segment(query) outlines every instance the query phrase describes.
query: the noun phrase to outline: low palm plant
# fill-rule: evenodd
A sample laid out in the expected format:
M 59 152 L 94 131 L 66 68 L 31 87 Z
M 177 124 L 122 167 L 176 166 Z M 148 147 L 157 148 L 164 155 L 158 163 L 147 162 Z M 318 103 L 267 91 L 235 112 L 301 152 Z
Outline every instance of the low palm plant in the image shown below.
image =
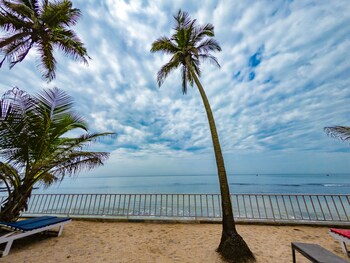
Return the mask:
M 84 168 L 90 169 L 102 165 L 110 153 L 105 152 L 96 152 L 86 151 L 86 147 L 99 138 L 113 133 L 88 133 L 88 127 L 82 117 L 72 111 L 73 101 L 65 92 L 57 88 L 44 91 L 33 97 L 16 88 L 5 93 L 0 101 L 0 181 L 4 184 L 8 194 L 7 199 L 1 204 L 0 221 L 12 221 L 19 217 L 21 212 L 26 210 L 28 199 L 31 195 L 34 185 L 41 183 L 49 185 L 58 180 L 62 180 L 67 175 L 75 174 Z M 69 137 L 67 133 L 81 129 L 81 135 L 76 137 Z
M 171 38 L 166 37 L 162 37 L 153 42 L 151 52 L 161 52 L 172 55 L 170 61 L 161 67 L 158 73 L 158 85 L 161 86 L 167 76 L 176 69 L 180 67 L 182 75 L 182 90 L 184 94 L 187 92 L 187 85 L 188 81 L 193 87 L 194 82 L 199 90 L 207 115 L 215 154 L 220 187 L 222 207 L 222 234 L 221 241 L 217 250 L 223 257 L 232 262 L 245 262 L 256 261 L 253 254 L 243 239 L 238 233 L 236 229 L 233 215 L 229 187 L 227 180 L 226 172 L 218 135 L 214 119 L 210 105 L 202 85 L 199 79 L 201 73 L 200 68 L 200 64 L 201 60 L 210 60 L 219 66 L 217 59 L 209 53 L 216 51 L 221 51 L 221 46 L 211 37 L 214 37 L 214 27 L 210 23 L 203 26 L 196 25 L 196 20 L 192 20 L 187 13 L 180 10 L 175 17 L 175 31 Z
M 72 7 L 72 2 L 68 0 L 59 0 L 51 2 L 48 0 L 0 0 L 0 28 L 7 34 L 0 38 L 0 53 L 4 53 L 4 57 L 0 62 L 0 68 L 6 59 L 8 60 L 11 68 L 20 62 L 24 60 L 31 49 L 35 48 L 40 57 L 40 63 L 39 65 L 42 69 L 42 77 L 49 81 L 55 78 L 56 61 L 53 54 L 55 47 L 74 59 L 87 63 L 88 55 L 83 43 L 79 39 L 76 34 L 70 27 L 76 24 L 81 14 L 80 10 Z

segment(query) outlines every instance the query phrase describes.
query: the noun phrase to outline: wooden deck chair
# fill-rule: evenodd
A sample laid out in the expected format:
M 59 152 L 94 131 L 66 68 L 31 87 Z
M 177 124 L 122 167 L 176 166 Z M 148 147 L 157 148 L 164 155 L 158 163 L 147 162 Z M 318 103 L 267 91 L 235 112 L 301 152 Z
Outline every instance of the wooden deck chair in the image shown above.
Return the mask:
M 346 243 L 350 244 L 350 230 L 344 229 L 340 229 L 330 228 L 329 234 L 340 242 L 342 249 L 343 253 L 348 257 L 350 257 L 350 253 L 347 248 Z
M 41 217 L 23 220 L 18 221 L 9 223 L 5 222 L 0 222 L 0 228 L 6 232 L 0 234 L 0 244 L 6 243 L 5 248 L 2 252 L 2 256 L 8 255 L 14 240 L 31 235 L 42 232 L 58 227 L 58 236 L 60 236 L 63 230 L 63 226 L 68 223 L 71 222 L 71 218 L 62 218 L 51 216 L 43 216 Z

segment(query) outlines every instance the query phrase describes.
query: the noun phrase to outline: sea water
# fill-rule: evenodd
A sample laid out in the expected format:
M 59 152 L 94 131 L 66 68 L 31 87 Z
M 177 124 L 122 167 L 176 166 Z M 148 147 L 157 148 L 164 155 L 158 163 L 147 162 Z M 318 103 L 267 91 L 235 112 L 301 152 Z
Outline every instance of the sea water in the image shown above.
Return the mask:
M 45 213 L 52 214 L 62 214 L 92 216 L 140 216 L 165 217 L 172 215 L 183 217 L 197 216 L 201 217 L 220 218 L 221 212 L 218 177 L 212 173 L 211 175 L 161 175 L 127 176 L 101 176 L 82 175 L 75 177 L 67 177 L 60 183 L 47 188 L 41 187 L 35 189 L 32 193 L 46 195 L 32 195 L 28 211 L 35 214 Z M 232 195 L 237 193 L 232 200 L 235 217 L 243 218 L 292 220 L 349 221 L 350 209 L 348 196 L 340 194 L 350 194 L 350 174 L 229 174 L 228 179 Z
M 32 193 L 78 194 L 83 193 L 92 193 L 101 194 L 105 193 L 122 194 L 149 194 L 153 193 L 164 194 L 176 194 L 180 193 L 203 194 L 212 194 L 219 193 L 219 185 L 217 175 L 212 174 L 208 175 L 155 175 L 133 176 L 106 176 L 102 175 L 94 176 L 81 174 L 75 177 L 67 177 L 61 182 L 53 185 L 47 188 L 40 186 Z M 350 174 L 325 174 L 229 174 L 228 177 L 231 193 L 267 193 L 290 194 L 350 194 Z

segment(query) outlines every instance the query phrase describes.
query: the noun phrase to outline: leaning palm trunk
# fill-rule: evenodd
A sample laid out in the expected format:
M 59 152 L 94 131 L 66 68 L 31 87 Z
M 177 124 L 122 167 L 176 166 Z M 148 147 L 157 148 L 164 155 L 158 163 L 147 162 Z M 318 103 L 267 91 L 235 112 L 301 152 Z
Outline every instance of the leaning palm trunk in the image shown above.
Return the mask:
M 218 135 L 214 119 L 208 99 L 202 86 L 190 63 L 186 63 L 193 77 L 201 96 L 207 114 L 215 155 L 218 173 L 220 188 L 222 208 L 222 225 L 223 227 L 221 240 L 217 251 L 226 259 L 232 262 L 237 262 L 237 263 L 254 261 L 255 257 L 243 239 L 238 233 L 235 227 L 229 188 L 224 162 L 222 154 Z
M 0 221 L 8 222 L 15 221 L 19 218 L 22 212 L 27 210 L 28 206 L 28 201 L 30 197 L 32 192 L 32 188 L 31 186 L 27 186 L 23 184 L 16 189 L 12 192 L 9 195 L 7 199 L 3 205 L 2 204 L 0 215 Z

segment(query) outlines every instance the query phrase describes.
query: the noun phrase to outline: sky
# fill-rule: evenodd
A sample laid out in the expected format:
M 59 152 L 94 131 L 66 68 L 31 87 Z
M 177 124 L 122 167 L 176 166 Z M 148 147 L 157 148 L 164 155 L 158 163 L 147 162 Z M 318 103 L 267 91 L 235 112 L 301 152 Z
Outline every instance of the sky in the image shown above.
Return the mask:
M 156 76 L 161 66 L 169 60 L 171 56 L 158 53 L 150 53 L 151 43 L 160 37 L 172 35 L 173 17 L 180 9 L 188 12 L 200 25 L 211 23 L 215 28 L 215 37 L 223 51 L 214 54 L 220 62 L 221 68 L 209 63 L 203 63 L 200 79 L 210 101 L 217 127 L 228 173 L 350 173 L 350 145 L 327 136 L 322 129 L 327 126 L 341 125 L 350 126 L 350 6 L 348 0 L 251 1 L 231 0 L 218 1 L 126 0 L 73 0 L 73 6 L 81 10 L 82 16 L 74 29 L 85 44 L 90 57 L 89 66 L 63 56 L 60 52 L 54 53 L 58 62 L 55 81 L 48 83 L 41 78 L 36 51 L 32 50 L 24 61 L 10 70 L 7 63 L 0 70 L 0 94 L 16 86 L 32 94 L 46 88 L 57 87 L 64 90 L 75 99 L 75 108 L 87 121 L 92 132 L 116 132 L 117 136 L 101 140 L 90 149 L 112 153 L 103 166 L 88 173 L 96 175 L 143 175 L 216 174 L 216 164 L 206 115 L 197 87 L 189 88 L 187 95 L 181 93 L 180 71 L 176 71 L 167 78 L 161 88 L 157 87 Z

